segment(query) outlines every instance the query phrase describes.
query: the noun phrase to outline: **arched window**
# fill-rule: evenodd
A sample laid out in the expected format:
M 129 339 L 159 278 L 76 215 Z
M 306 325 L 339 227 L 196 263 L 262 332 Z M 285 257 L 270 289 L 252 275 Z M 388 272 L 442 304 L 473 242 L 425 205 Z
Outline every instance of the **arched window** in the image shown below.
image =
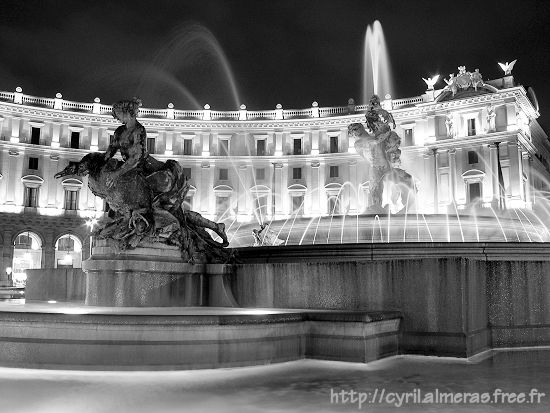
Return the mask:
M 82 243 L 77 237 L 71 234 L 65 234 L 58 238 L 55 245 L 55 268 L 80 268 L 82 260 Z
M 40 238 L 37 234 L 27 231 L 17 235 L 14 241 L 14 249 L 12 267 L 12 277 L 14 285 L 19 286 L 25 286 L 27 277 L 26 270 L 41 268 L 42 254 L 42 243 Z

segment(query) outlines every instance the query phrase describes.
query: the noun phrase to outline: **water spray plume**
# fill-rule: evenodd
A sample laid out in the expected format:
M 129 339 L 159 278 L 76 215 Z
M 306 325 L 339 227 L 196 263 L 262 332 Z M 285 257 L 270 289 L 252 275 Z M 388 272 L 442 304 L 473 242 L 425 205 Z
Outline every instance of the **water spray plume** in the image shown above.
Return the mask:
M 393 94 L 393 88 L 390 63 L 385 40 L 381 24 L 377 19 L 372 26 L 368 25 L 365 34 L 363 60 L 362 99 L 364 104 L 368 103 L 371 96 L 375 94 L 383 97 L 387 94 Z

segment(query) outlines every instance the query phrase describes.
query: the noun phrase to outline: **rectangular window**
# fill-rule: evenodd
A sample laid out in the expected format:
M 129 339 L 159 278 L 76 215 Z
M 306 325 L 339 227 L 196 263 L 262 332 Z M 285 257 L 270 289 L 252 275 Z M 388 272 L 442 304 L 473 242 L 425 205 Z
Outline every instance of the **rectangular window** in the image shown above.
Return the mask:
M 229 202 L 230 198 L 227 196 L 217 196 L 216 199 L 216 213 L 219 217 L 220 216 L 226 213 L 228 209 L 230 204 Z
M 444 151 L 440 153 L 438 150 L 439 155 L 438 164 L 439 167 L 448 167 L 449 165 L 449 156 L 448 151 Z
M 302 168 L 293 168 L 292 171 L 292 175 L 293 179 L 302 179 Z
M 469 201 L 470 203 L 474 203 L 481 198 L 481 186 L 479 182 L 474 182 L 476 183 L 471 183 L 468 185 L 469 193 Z
M 338 199 L 336 196 L 332 196 L 328 198 L 328 213 L 329 215 L 334 214 L 339 214 L 339 204 Z
M 337 153 L 339 152 L 338 147 L 338 137 L 336 136 L 330 136 L 330 153 Z
M 150 154 L 155 154 L 156 144 L 156 139 L 154 138 L 147 138 L 147 152 Z
M 225 139 L 220 139 L 219 142 L 219 155 L 222 156 L 228 156 L 229 154 L 229 140 Z
M 77 210 L 78 208 L 78 197 L 79 191 L 77 190 L 72 190 L 66 189 L 65 192 L 65 210 Z
M 302 215 L 303 213 L 303 209 L 304 197 L 303 195 L 299 195 L 297 196 L 292 196 L 292 213 L 298 215 Z
M 257 156 L 265 156 L 266 143 L 265 139 L 260 139 L 256 141 L 256 148 Z
M 183 144 L 183 154 L 186 155 L 192 155 L 192 146 L 193 140 L 191 139 L 184 139 Z
M 337 166 L 330 166 L 329 171 L 329 177 L 331 178 L 335 178 L 339 176 L 339 167 Z
M 37 170 L 38 168 L 38 158 L 34 157 L 29 157 L 29 169 L 33 170 Z
M 27 207 L 37 207 L 38 201 L 37 203 L 38 197 L 38 188 L 34 187 L 25 187 L 25 193 L 24 206 Z
M 191 179 L 192 175 L 192 169 L 190 168 L 182 168 L 182 172 L 184 176 L 185 176 L 189 179 Z
M 468 136 L 472 136 L 476 135 L 476 124 L 475 119 L 468 119 L 467 122 L 467 129 L 468 127 L 467 134 Z
M 79 149 L 80 147 L 80 132 L 74 131 L 71 132 L 70 147 L 74 149 Z
M 469 165 L 478 163 L 478 156 L 477 152 L 473 151 L 468 151 L 468 163 L 471 164 Z
M 256 180 L 264 180 L 265 178 L 265 168 L 257 168 L 255 174 L 256 172 Z
M 35 127 L 31 127 L 31 144 L 38 145 L 40 144 L 40 132 L 41 132 L 40 128 Z
M 228 180 L 228 169 L 222 168 L 220 168 L 219 171 L 219 180 L 226 181 L 224 180 Z
M 412 146 L 413 144 L 413 128 L 406 128 L 408 129 L 404 129 L 404 146 Z
M 296 155 L 301 155 L 302 153 L 302 139 L 300 138 L 295 138 L 293 141 L 293 154 Z

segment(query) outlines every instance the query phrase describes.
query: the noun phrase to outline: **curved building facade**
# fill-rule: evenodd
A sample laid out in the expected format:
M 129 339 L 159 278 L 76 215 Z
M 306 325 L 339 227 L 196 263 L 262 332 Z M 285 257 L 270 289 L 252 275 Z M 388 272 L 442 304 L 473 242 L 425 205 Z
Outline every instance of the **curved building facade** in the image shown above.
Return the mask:
M 243 223 L 335 214 L 357 215 L 365 211 L 369 203 L 370 165 L 355 152 L 353 137 L 348 136 L 347 127 L 352 123 L 365 121 L 366 105 L 354 105 L 352 101 L 345 107 L 320 107 L 314 102 L 310 108 L 299 110 L 277 109 L 264 111 L 250 111 L 243 106 L 237 111 L 214 111 L 207 105 L 200 111 L 176 110 L 171 104 L 165 109 L 140 109 L 139 120 L 147 130 L 148 151 L 160 160 L 174 159 L 181 163 L 192 184 L 185 205 L 210 219 L 225 222 L 230 232 Z M 431 89 L 416 97 L 384 100 L 381 105 L 392 112 L 401 141 L 402 167 L 414 177 L 418 188 L 418 210 L 423 213 L 442 213 L 504 205 L 508 208 L 534 209 L 539 201 L 539 195 L 548 189 L 550 146 L 547 136 L 536 120 L 539 115 L 534 93 L 515 83 L 511 74 L 501 78 L 457 88 Z M 53 175 L 89 152 L 106 150 L 118 123 L 111 115 L 111 106 L 101 104 L 97 97 L 93 103 L 67 102 L 59 93 L 54 99 L 27 95 L 18 87 L 15 92 L 0 92 L 0 284 L 29 268 L 79 267 L 90 248 L 90 225 L 105 214 L 106 206 L 88 190 L 86 178 L 72 177 L 57 181 Z

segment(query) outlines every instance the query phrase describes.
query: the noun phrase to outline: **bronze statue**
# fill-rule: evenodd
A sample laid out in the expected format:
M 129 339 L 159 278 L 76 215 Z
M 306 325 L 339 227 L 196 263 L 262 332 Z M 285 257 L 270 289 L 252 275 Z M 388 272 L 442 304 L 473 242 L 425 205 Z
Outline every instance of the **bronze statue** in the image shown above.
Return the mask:
M 228 245 L 224 224 L 212 222 L 193 211 L 184 211 L 182 204 L 189 187 L 188 180 L 183 174 L 180 164 L 173 160 L 162 162 L 155 159 L 146 150 L 146 130 L 136 119 L 141 102 L 135 98 L 131 100 L 123 100 L 113 105 L 113 116 L 124 124 L 115 130 L 113 141 L 105 153 L 89 153 L 76 164 L 71 164 L 55 175 L 56 179 L 68 175 L 89 175 L 89 187 L 94 194 L 104 199 L 115 213 L 114 219 L 105 221 L 95 232 L 97 237 L 114 241 L 115 248 L 122 250 L 156 242 L 179 246 L 184 259 L 189 262 L 227 262 L 232 256 L 231 251 L 223 248 Z M 215 241 L 205 229 L 210 229 L 221 237 L 222 242 Z M 122 162 L 113 158 L 117 151 L 121 152 Z
M 356 137 L 355 146 L 357 153 L 367 160 L 372 165 L 372 172 L 370 182 L 371 203 L 368 208 L 368 212 L 377 213 L 387 212 L 382 208 L 384 187 L 385 183 L 391 186 L 391 201 L 396 205 L 400 197 L 402 203 L 408 202 L 407 211 L 414 200 L 410 196 L 415 194 L 414 183 L 412 176 L 400 168 L 401 160 L 400 161 L 401 151 L 399 147 L 402 139 L 391 129 L 395 127 L 395 122 L 392 115 L 381 107 L 379 98 L 375 95 L 371 98 L 366 115 L 366 123 L 369 133 L 361 123 L 353 123 L 348 126 L 348 135 Z

